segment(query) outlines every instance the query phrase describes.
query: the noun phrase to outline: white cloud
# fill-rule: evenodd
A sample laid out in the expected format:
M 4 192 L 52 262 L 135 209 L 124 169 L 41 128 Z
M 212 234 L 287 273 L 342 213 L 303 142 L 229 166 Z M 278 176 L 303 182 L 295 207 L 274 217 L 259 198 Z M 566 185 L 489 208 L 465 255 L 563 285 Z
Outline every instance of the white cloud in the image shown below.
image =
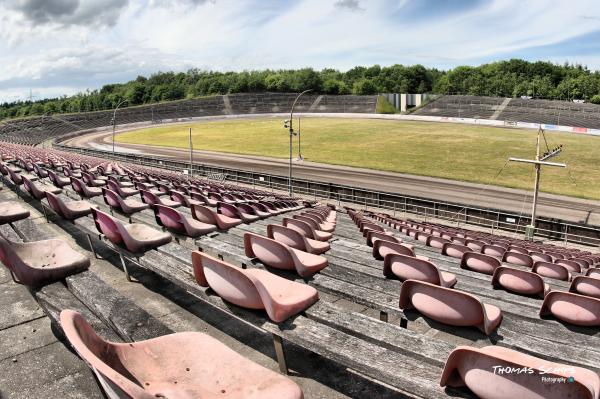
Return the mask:
M 347 69 L 357 65 L 417 63 L 444 68 L 462 64 L 474 64 L 491 59 L 506 58 L 517 52 L 521 54 L 532 48 L 556 44 L 597 30 L 600 9 L 593 0 L 526 2 L 519 0 L 497 0 L 481 3 L 447 15 L 437 15 L 433 21 L 427 14 L 412 15 L 409 0 L 303 0 L 293 1 L 257 0 L 100 0 L 0 0 L 0 101 L 10 101 L 23 89 L 22 98 L 27 98 L 30 88 L 42 96 L 99 88 L 102 84 L 123 81 L 162 70 L 182 71 L 192 67 L 204 69 L 237 70 L 262 68 L 327 67 Z M 589 67 L 600 68 L 600 61 L 594 53 L 576 59 L 565 49 L 559 53 L 548 54 L 545 59 L 586 63 Z

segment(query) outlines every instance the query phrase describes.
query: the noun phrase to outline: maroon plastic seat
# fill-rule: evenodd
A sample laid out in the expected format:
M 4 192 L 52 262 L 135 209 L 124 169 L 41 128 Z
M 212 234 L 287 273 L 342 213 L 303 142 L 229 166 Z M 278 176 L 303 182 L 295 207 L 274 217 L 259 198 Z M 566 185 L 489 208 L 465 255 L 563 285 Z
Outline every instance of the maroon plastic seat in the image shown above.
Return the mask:
M 404 310 L 414 308 L 429 318 L 444 324 L 455 326 L 471 326 L 476 327 L 488 336 L 498 327 L 502 319 L 502 312 L 495 306 L 483 303 L 476 297 L 467 293 L 417 280 L 407 280 L 401 285 L 399 307 Z
M 384 258 L 384 262 L 383 273 L 385 277 L 397 277 L 400 281 L 413 280 L 418 280 L 445 287 L 453 287 L 457 281 L 454 274 L 439 270 L 434 264 L 426 260 L 395 253 L 389 253 Z
M 441 254 L 447 256 L 455 258 L 462 259 L 464 254 L 469 252 L 473 252 L 471 248 L 461 244 L 449 243 L 444 243 L 441 249 Z
M 11 223 L 24 219 L 28 218 L 30 215 L 30 211 L 24 208 L 20 203 L 11 201 L 5 202 L 0 202 L 0 225 Z
M 105 203 L 113 209 L 115 209 L 126 215 L 130 215 L 135 213 L 140 212 L 150 207 L 149 205 L 129 198 L 125 199 L 121 198 L 118 194 L 113 191 L 106 188 L 102 188 L 103 196 Z
M 448 240 L 437 236 L 432 235 L 427 238 L 426 245 L 431 247 L 433 248 L 437 248 L 441 249 L 445 244 L 452 243 Z
M 48 177 L 51 181 L 56 187 L 61 188 L 70 184 L 70 178 L 63 178 L 57 175 L 54 171 L 50 170 L 48 170 Z
M 501 266 L 501 262 L 495 257 L 476 252 L 465 252 L 461 259 L 460 268 L 470 270 L 477 272 L 486 274 L 491 275 L 494 273 L 495 269 Z
M 241 219 L 232 218 L 222 214 L 220 214 L 205 206 L 199 205 L 192 205 L 191 211 L 193 218 L 201 222 L 208 224 L 216 225 L 219 230 L 226 230 L 230 228 L 234 227 L 243 223 Z
M 226 398 L 269 399 L 302 399 L 303 395 L 301 389 L 288 378 L 265 368 L 243 357 L 212 337 L 200 332 L 186 332 L 171 334 L 143 341 L 128 343 L 114 343 L 101 339 L 80 314 L 71 310 L 63 310 L 60 315 L 60 323 L 65 335 L 77 353 L 92 369 L 104 387 L 109 387 L 114 394 L 111 398 Z
M 510 251 L 506 251 L 502 258 L 503 262 L 509 263 L 511 264 L 518 265 L 530 268 L 533 267 L 533 259 L 529 255 L 518 252 Z
M 564 267 L 571 272 L 581 273 L 582 268 L 581 267 L 580 263 L 571 260 L 563 259 L 556 259 L 554 263 L 555 263 Z
M 483 247 L 488 243 L 485 242 L 480 240 L 474 239 L 468 239 L 465 241 L 465 245 L 472 249 L 473 251 L 477 252 L 481 252 Z
M 71 185 L 74 191 L 82 198 L 91 198 L 102 195 L 102 189 L 95 187 L 89 187 L 84 184 L 81 180 L 75 178 L 71 178 Z
M 106 185 L 107 189 L 108 189 L 116 193 L 121 197 L 123 198 L 127 198 L 127 197 L 139 194 L 140 191 L 136 189 L 132 188 L 125 188 L 121 187 L 113 181 L 109 180 Z
M 171 200 L 175 201 L 188 208 L 191 208 L 192 205 L 201 205 L 204 203 L 203 202 L 195 200 L 187 196 L 183 193 L 182 192 L 173 190 L 170 195 L 171 195 Z
M 265 214 L 265 213 L 256 211 L 255 208 L 248 204 L 243 203 L 239 203 L 235 205 L 238 210 L 241 214 L 250 215 L 253 219 L 255 216 L 259 219 L 264 219 L 271 216 L 270 213 Z
M 536 261 L 532 268 L 532 272 L 536 273 L 542 276 L 555 279 L 566 281 L 570 281 L 571 275 L 569 271 L 563 266 L 554 263 L 542 261 Z
M 25 243 L 13 242 L 0 236 L 0 260 L 10 271 L 15 281 L 22 284 L 35 287 L 62 279 L 67 276 L 86 270 L 91 263 L 87 257 L 71 248 L 65 241 L 57 239 L 51 239 Z
M 533 251 L 532 250 L 529 254 L 532 258 L 534 262 L 541 261 L 548 262 L 552 262 L 555 260 L 554 259 L 551 255 L 539 252 Z
M 96 178 L 93 174 L 85 172 L 83 172 L 82 175 L 82 179 L 84 183 L 88 186 L 93 187 L 100 187 L 106 185 L 107 178 L 103 177 L 100 177 Z
M 367 234 L 367 245 L 371 247 L 373 246 L 374 241 L 381 240 L 382 240 L 395 243 L 400 243 L 403 241 L 402 240 L 386 233 L 384 233 L 376 231 L 369 231 Z
M 505 266 L 500 266 L 493 271 L 492 284 L 494 288 L 498 289 L 502 288 L 508 291 L 524 295 L 537 295 L 543 298 L 550 290 L 549 285 L 545 283 L 542 277 L 538 274 L 532 272 Z
M 294 270 L 302 277 L 308 277 L 328 266 L 328 261 L 324 257 L 295 249 L 284 244 L 266 237 L 251 233 L 244 233 L 244 246 L 246 256 L 250 258 L 257 258 L 266 265 L 274 268 L 286 270 Z
M 64 219 L 71 221 L 75 220 L 79 218 L 90 214 L 92 210 L 90 203 L 86 201 L 72 201 L 66 202 L 54 194 L 47 191 L 46 196 L 49 205 L 52 210 Z
M 172 208 L 176 208 L 182 205 L 179 201 L 174 201 L 168 198 L 162 197 L 145 190 L 139 190 L 143 203 L 147 204 L 151 207 L 157 205 L 161 205 L 166 206 Z
M 525 247 L 516 245 L 509 245 L 507 249 L 507 251 L 519 253 L 527 255 L 529 255 L 530 251 Z
M 46 197 L 47 192 L 55 194 L 61 193 L 62 189 L 55 187 L 44 185 L 39 185 L 35 182 L 30 181 L 26 176 L 22 176 L 23 185 L 25 189 L 31 196 L 37 200 L 40 200 Z
M 154 186 L 148 183 L 138 182 L 136 181 L 134 184 L 135 189 L 140 190 L 144 190 L 149 192 L 157 196 L 165 196 L 166 194 L 162 191 L 158 189 L 154 188 Z
M 487 244 L 482 247 L 481 252 L 482 253 L 488 255 L 497 257 L 501 258 L 503 257 L 505 252 L 506 252 L 506 248 L 502 246 L 490 244 Z
M 480 348 L 468 346 L 458 346 L 450 354 L 446 362 L 441 378 L 440 385 L 456 388 L 466 387 L 480 398 L 511 399 L 531 398 L 558 399 L 574 398 L 583 399 L 598 399 L 600 388 L 600 379 L 596 373 L 590 370 L 565 364 L 559 364 L 518 352 L 508 348 L 494 345 Z
M 596 298 L 600 298 L 600 279 L 590 277 L 582 276 L 576 276 L 572 281 L 569 290 L 571 292 L 579 294 Z
M 154 229 L 144 224 L 138 223 L 129 224 L 123 223 L 110 215 L 96 209 L 91 209 L 95 224 L 99 232 L 105 235 L 107 239 L 115 245 L 135 254 L 140 254 L 171 242 L 172 238 L 170 234 Z
M 569 292 L 555 291 L 551 291 L 546 296 L 540 310 L 540 316 L 547 316 L 551 315 L 556 318 L 568 323 L 581 326 L 592 327 L 596 327 L 600 326 L 600 299 L 592 297 Z
M 272 239 L 285 244 L 293 248 L 313 254 L 322 254 L 330 249 L 329 243 L 311 239 L 292 229 L 282 226 L 273 224 L 269 224 L 267 227 L 267 236 Z
M 587 270 L 586 275 L 586 276 L 594 278 L 600 279 L 600 268 L 591 268 Z
M 307 212 L 300 215 L 296 215 L 293 217 L 300 220 L 309 221 L 309 220 L 315 223 L 314 227 L 315 229 L 327 232 L 333 232 L 335 229 L 335 225 L 323 221 L 313 214 Z
M 212 288 L 221 298 L 241 307 L 253 309 L 264 309 L 273 322 L 281 322 L 298 313 L 305 310 L 318 300 L 318 293 L 316 289 L 307 285 L 290 281 L 264 270 L 256 269 L 241 269 L 201 252 L 192 251 L 192 261 L 195 278 L 199 285 Z
M 238 209 L 235 205 L 229 203 L 221 202 L 217 205 L 218 212 L 222 214 L 231 218 L 241 219 L 243 223 L 252 223 L 258 221 L 259 217 L 256 215 L 246 213 Z
M 257 215 L 262 218 L 266 218 L 276 214 L 276 213 L 270 210 L 264 204 L 258 203 L 252 203 L 248 205 L 251 206 L 254 210 Z
M 283 218 L 283 225 L 294 230 L 295 230 L 309 238 L 314 239 L 320 241 L 327 241 L 332 238 L 332 233 L 323 232 L 319 230 L 315 230 L 309 223 L 299 220 L 290 218 Z
M 429 260 L 429 258 L 424 256 L 415 255 L 413 246 L 409 244 L 397 243 L 381 240 L 375 240 L 372 253 L 374 258 L 379 260 L 383 260 L 387 254 L 396 253 L 408 256 L 415 257 L 425 260 Z
M 33 166 L 35 174 L 40 178 L 44 178 L 48 177 L 48 171 L 43 168 L 39 165 L 35 163 L 34 162 Z
M 217 226 L 216 225 L 204 223 L 194 219 L 193 217 L 188 217 L 177 210 L 164 205 L 156 204 L 153 209 L 154 211 L 157 224 L 164 227 L 169 231 L 173 233 L 193 238 L 196 238 L 217 230 Z

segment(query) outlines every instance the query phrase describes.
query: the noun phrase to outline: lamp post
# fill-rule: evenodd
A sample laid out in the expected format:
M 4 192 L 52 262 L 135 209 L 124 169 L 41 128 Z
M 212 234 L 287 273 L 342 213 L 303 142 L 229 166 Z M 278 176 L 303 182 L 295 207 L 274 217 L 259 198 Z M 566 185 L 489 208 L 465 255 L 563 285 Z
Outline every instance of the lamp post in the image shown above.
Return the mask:
M 115 138 L 116 118 L 116 113 L 120 106 L 126 102 L 128 102 L 128 100 L 121 100 L 117 105 L 113 113 L 113 117 L 112 120 L 113 124 L 112 137 L 112 151 L 113 157 L 114 159 L 115 151 Z
M 298 154 L 297 161 L 303 161 L 303 158 L 301 154 L 301 118 L 299 115 L 298 120 Z
M 294 108 L 297 102 L 301 96 L 308 92 L 312 92 L 311 88 L 300 93 L 296 98 L 291 108 L 290 114 L 290 118 L 287 122 L 289 122 L 289 126 L 285 122 L 283 127 L 289 127 L 289 187 L 289 194 L 290 198 L 293 194 L 292 179 L 292 161 L 293 141 L 293 137 L 295 134 L 293 128 L 293 116 Z

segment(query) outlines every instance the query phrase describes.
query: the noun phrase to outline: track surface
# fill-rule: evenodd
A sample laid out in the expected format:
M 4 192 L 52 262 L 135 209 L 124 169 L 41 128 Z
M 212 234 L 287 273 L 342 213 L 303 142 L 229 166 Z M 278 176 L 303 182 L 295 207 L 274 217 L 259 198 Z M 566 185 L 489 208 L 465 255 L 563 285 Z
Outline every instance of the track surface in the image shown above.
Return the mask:
M 294 161 L 293 177 L 328 182 L 434 200 L 467 205 L 474 207 L 492 208 L 514 213 L 529 215 L 531 211 L 532 192 L 521 190 L 435 178 L 316 163 L 304 161 L 300 162 Z M 538 215 L 545 218 L 553 218 L 575 223 L 584 223 L 600 226 L 600 202 L 550 194 L 541 193 L 538 205 Z M 288 175 L 289 160 L 272 158 L 202 151 L 194 151 L 194 160 L 199 163 L 284 176 Z M 189 159 L 189 151 L 184 149 L 167 148 L 133 144 L 120 144 L 114 148 L 118 152 L 140 153 L 185 161 Z M 112 150 L 111 132 L 101 132 L 82 136 L 67 140 L 63 144 L 102 150 Z

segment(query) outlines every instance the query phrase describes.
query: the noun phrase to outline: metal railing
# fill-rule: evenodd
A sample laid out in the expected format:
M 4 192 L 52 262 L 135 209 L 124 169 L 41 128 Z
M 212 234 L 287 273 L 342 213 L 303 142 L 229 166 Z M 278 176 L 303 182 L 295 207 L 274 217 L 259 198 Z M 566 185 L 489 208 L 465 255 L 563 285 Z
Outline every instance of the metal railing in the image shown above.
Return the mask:
M 400 215 L 440 220 L 458 226 L 467 224 L 490 229 L 491 232 L 509 232 L 523 235 L 530 220 L 529 216 L 519 215 L 509 212 L 495 209 L 474 207 L 422 198 L 405 196 L 400 194 L 370 190 L 362 188 L 295 178 L 293 182 L 294 193 L 312 199 L 389 213 L 395 216 Z M 223 177 L 223 181 L 284 193 L 288 191 L 288 176 L 283 176 L 195 163 L 193 167 L 193 176 L 209 178 L 216 176 Z M 566 243 L 574 243 L 593 246 L 600 246 L 600 228 L 590 226 L 540 218 L 537 222 L 536 237 L 549 239 Z M 110 151 L 68 146 L 54 143 L 54 148 L 86 155 L 110 159 L 169 170 L 190 175 L 190 164 L 186 162 L 145 155 L 117 152 L 113 155 Z

